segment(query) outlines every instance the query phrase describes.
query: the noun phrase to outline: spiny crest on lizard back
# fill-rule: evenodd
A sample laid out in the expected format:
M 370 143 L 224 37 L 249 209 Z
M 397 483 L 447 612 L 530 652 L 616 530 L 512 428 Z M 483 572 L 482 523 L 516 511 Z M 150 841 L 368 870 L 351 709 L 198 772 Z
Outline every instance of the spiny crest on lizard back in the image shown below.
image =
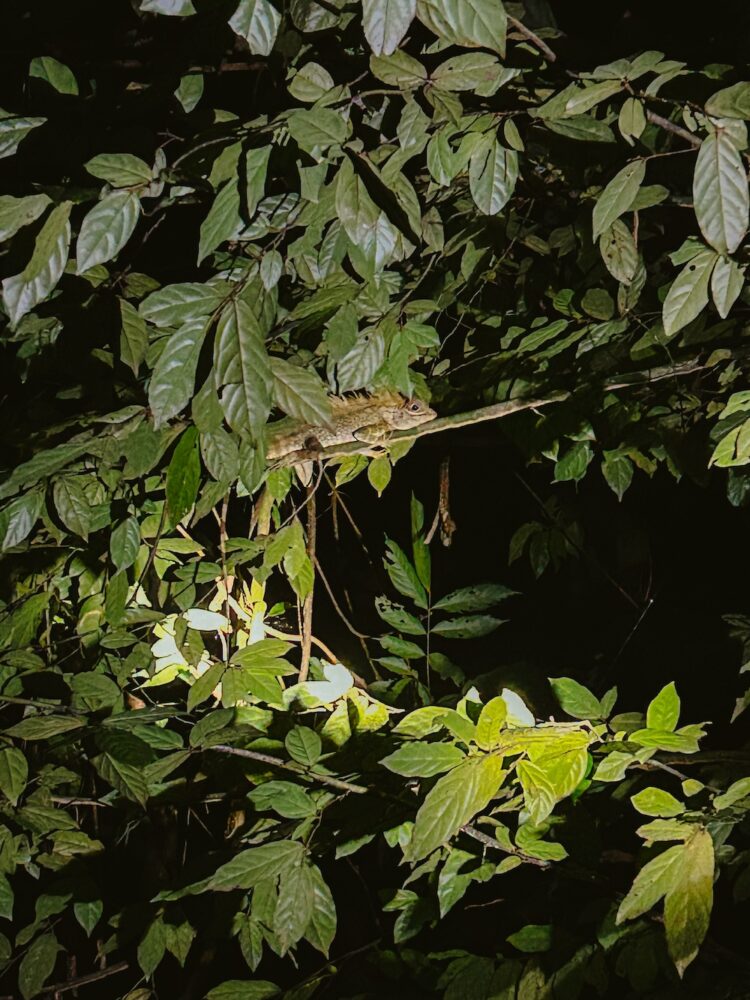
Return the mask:
M 408 429 L 435 418 L 437 414 L 423 401 L 415 397 L 405 397 L 399 393 L 387 390 L 379 390 L 371 394 L 361 393 L 344 396 L 333 396 L 329 397 L 334 423 L 339 417 L 346 416 L 348 422 L 358 414 L 377 414 L 380 420 L 396 429 Z

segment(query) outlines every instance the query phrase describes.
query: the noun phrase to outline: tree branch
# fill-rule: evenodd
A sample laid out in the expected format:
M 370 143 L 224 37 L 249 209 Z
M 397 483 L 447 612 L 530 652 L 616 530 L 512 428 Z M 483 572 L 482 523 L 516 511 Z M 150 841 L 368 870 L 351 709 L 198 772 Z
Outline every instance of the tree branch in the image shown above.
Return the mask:
M 125 971 L 130 967 L 128 961 L 122 961 L 90 974 L 60 983 L 54 984 L 43 988 L 42 994 L 53 994 L 55 995 L 77 989 L 82 986 L 105 979 L 120 972 Z
M 541 398 L 518 398 L 465 412 L 435 419 L 412 429 L 397 431 L 390 435 L 388 442 L 411 439 L 505 417 L 528 409 L 537 409 L 570 399 L 574 393 L 565 389 Z M 602 384 L 601 391 L 610 391 L 650 384 L 664 379 L 681 377 L 711 367 L 697 357 L 681 364 L 658 367 L 624 374 Z M 272 465 L 277 466 L 294 465 L 312 459 L 322 460 L 360 454 L 372 454 L 372 445 L 357 440 L 316 450 L 300 450 L 279 457 Z
M 270 766 L 293 772 L 298 775 L 345 792 L 357 794 L 365 794 L 371 791 L 368 787 L 356 784 L 330 776 L 307 770 L 290 762 L 283 761 L 271 755 L 225 745 L 214 745 L 206 749 L 218 752 L 234 755 L 264 763 Z
M 519 20 L 508 14 L 507 19 L 510 25 L 511 25 L 530 42 L 542 52 L 549 62 L 556 62 L 557 56 L 545 42 Z
M 701 140 L 687 130 L 664 117 L 647 109 L 646 114 L 647 120 L 653 124 L 684 139 L 697 149 L 701 146 Z

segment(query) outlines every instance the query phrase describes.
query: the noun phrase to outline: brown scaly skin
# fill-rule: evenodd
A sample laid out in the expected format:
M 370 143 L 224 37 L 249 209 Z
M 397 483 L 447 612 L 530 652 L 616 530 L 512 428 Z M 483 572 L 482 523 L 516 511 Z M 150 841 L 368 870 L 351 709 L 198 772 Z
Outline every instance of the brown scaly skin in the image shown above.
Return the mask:
M 371 395 L 343 397 L 330 396 L 331 417 L 330 426 L 301 424 L 296 421 L 284 420 L 271 425 L 269 438 L 268 459 L 273 461 L 299 451 L 312 451 L 356 441 L 374 444 L 382 442 L 395 430 L 407 430 L 433 419 L 438 415 L 424 402 L 416 398 L 407 398 L 397 393 L 380 391 Z

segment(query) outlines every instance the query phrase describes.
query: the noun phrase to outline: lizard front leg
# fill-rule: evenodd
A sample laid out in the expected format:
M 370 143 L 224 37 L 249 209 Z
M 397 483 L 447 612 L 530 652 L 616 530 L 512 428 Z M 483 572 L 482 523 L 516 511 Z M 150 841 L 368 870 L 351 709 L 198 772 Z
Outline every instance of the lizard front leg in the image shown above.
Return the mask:
M 353 435 L 354 440 L 367 444 L 382 445 L 387 441 L 390 436 L 392 429 L 386 422 L 379 422 L 361 427 L 354 430 Z

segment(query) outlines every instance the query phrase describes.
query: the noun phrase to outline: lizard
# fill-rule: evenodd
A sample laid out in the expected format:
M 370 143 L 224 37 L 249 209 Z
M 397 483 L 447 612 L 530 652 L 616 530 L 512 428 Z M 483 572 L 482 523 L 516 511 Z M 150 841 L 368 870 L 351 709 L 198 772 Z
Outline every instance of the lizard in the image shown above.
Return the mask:
M 330 396 L 331 417 L 329 425 L 312 425 L 288 418 L 272 423 L 269 427 L 269 444 L 267 454 L 269 460 L 276 461 L 294 453 L 316 451 L 357 440 L 369 444 L 382 443 L 394 430 L 408 430 L 433 419 L 438 415 L 427 403 L 415 397 L 407 397 L 395 392 L 381 390 L 370 395 Z

